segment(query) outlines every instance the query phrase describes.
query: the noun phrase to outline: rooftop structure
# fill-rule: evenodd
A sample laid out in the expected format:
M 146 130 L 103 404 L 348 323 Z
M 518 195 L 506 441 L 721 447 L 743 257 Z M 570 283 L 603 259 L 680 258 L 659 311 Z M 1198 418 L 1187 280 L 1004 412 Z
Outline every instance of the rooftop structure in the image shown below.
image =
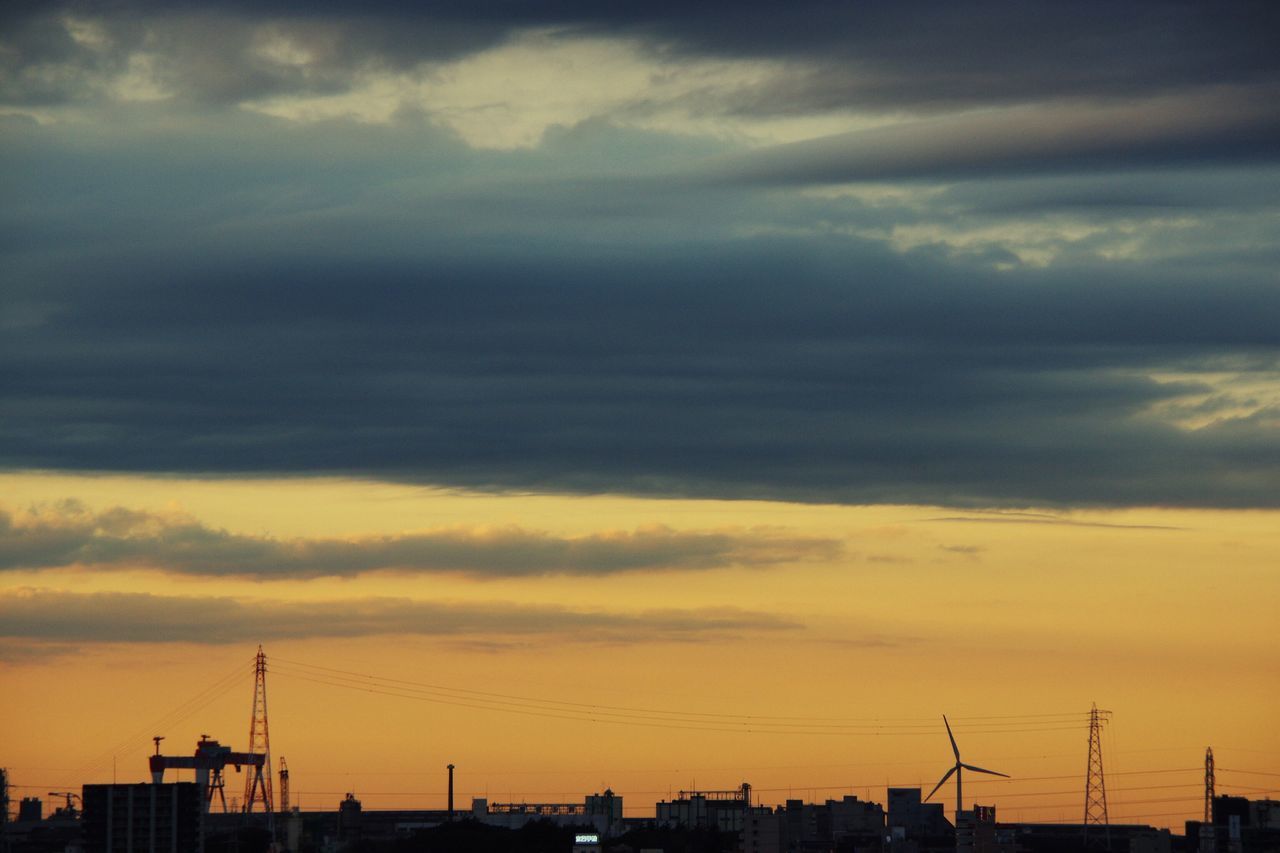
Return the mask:
M 562 826 L 590 828 L 603 837 L 609 837 L 621 831 L 623 816 L 623 798 L 606 789 L 605 793 L 589 795 L 580 803 L 491 803 L 485 798 L 473 798 L 471 817 L 483 823 L 517 829 L 532 820 L 547 820 Z

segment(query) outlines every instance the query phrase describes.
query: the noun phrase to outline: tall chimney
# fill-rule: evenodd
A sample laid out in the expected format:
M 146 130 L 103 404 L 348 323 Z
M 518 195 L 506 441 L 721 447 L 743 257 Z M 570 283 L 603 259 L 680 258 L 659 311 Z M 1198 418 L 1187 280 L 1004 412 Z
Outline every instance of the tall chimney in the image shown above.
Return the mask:
M 448 774 L 448 798 L 447 802 L 448 816 L 448 820 L 452 821 L 454 817 L 454 764 L 447 764 Z

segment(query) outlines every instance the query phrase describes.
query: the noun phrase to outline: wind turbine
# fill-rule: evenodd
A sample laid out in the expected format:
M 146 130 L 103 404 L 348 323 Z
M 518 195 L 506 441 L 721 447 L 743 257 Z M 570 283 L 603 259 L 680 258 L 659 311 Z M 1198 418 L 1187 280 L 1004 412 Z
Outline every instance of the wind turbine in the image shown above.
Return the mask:
M 964 769 L 1006 778 L 1011 778 L 1006 774 L 963 763 L 960 759 L 959 750 L 945 715 L 943 715 L 944 721 L 956 761 L 954 766 L 948 770 L 935 787 L 925 799 L 926 803 L 954 773 L 956 777 L 956 827 L 959 828 L 961 811 L 963 806 L 962 789 L 962 774 Z

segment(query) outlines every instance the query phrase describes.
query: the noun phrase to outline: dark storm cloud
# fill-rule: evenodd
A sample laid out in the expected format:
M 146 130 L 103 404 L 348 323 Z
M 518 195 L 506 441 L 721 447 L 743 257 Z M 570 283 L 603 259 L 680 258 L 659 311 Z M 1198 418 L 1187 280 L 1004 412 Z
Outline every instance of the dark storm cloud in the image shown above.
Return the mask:
M 535 637 L 542 641 L 623 643 L 685 641 L 800 628 L 798 624 L 770 614 L 733 609 L 655 610 L 630 613 L 496 602 L 476 603 L 420 601 L 402 598 L 359 598 L 336 601 L 308 602 L 212 597 L 190 597 L 116 592 L 84 593 L 31 589 L 0 592 L 0 638 L 18 641 L 51 641 L 60 644 L 190 642 L 212 644 L 241 643 L 246 635 L 267 639 L 340 638 L 385 635 L 416 635 L 430 637 L 465 637 L 476 634 L 499 637 Z
M 27 105 L 57 105 L 100 98 L 113 77 L 128 72 L 130 59 L 142 54 L 155 64 L 150 68 L 169 94 L 180 100 L 209 104 L 230 103 L 278 94 L 332 94 L 349 90 L 357 73 L 371 69 L 400 70 L 420 62 L 446 61 L 494 45 L 504 38 L 508 28 L 494 23 L 441 20 L 395 21 L 388 17 L 364 15 L 272 17 L 262 9 L 235 9 L 218 4 L 165 7 L 102 7 L 74 4 L 43 7 L 13 21 L 0 38 L 0 103 Z M 290 47 L 308 52 L 306 67 L 265 58 L 260 48 L 278 38 L 287 38 Z M 79 25 L 80 39 L 72 34 Z
M 44 288 L 42 320 L 9 331 L 3 379 L 7 398 L 0 453 L 9 467 L 246 473 L 346 473 L 474 487 L 862 501 L 1247 505 L 1276 505 L 1280 452 L 1266 419 L 1228 421 L 1190 432 L 1144 413 L 1153 404 L 1209 388 L 1192 382 L 1156 384 L 1142 373 L 1233 353 L 1275 366 L 1280 295 L 1266 276 L 1203 284 L 1200 270 L 1156 266 L 994 274 L 836 240 L 783 240 L 697 247 L 619 262 L 521 257 L 405 264 L 286 261 L 240 266 L 96 265 L 92 285 Z
M 75 98 L 80 72 L 109 69 L 134 47 L 182 55 L 169 71 L 185 93 L 196 98 L 226 101 L 289 92 L 340 90 L 354 71 L 374 66 L 400 71 L 422 62 L 453 58 L 498 44 L 518 31 L 549 28 L 562 33 L 639 39 L 670 59 L 692 56 L 777 59 L 794 65 L 792 72 L 741 93 L 730 109 L 749 114 L 782 115 L 846 108 L 931 111 L 1069 97 L 1125 98 L 1222 85 L 1275 83 L 1278 66 L 1272 36 L 1280 27 L 1280 11 L 1266 2 L 1125 4 L 1029 2 L 865 4 L 831 2 L 773 3 L 499 3 L 363 4 L 154 2 L 114 3 L 6 3 L 4 64 L 11 98 L 31 101 Z M 251 50 L 254 32 L 261 26 L 278 28 L 315 53 L 309 74 L 264 63 Z M 73 44 L 60 24 L 67 14 L 103 23 L 112 36 L 112 49 L 97 51 Z
M 0 507 L 0 571 L 73 566 L 152 568 L 179 574 L 244 577 L 271 580 L 355 575 L 371 571 L 450 572 L 481 579 L 562 574 L 604 576 L 623 572 L 653 570 L 701 570 L 731 566 L 764 566 L 838 556 L 841 544 L 832 540 L 788 536 L 777 530 L 680 531 L 658 526 L 567 538 L 513 527 L 494 529 L 454 528 L 423 533 L 346 539 L 308 539 L 280 540 L 269 537 L 232 534 L 187 517 L 174 517 L 120 508 L 94 513 L 72 503 L 30 513 L 14 514 Z
M 1152 415 L 1150 407 L 1216 391 L 1193 377 L 1204 370 L 1270 372 L 1277 368 L 1280 291 L 1274 284 L 1274 241 L 1232 245 L 1233 234 L 1204 224 L 1206 238 L 1231 250 L 1117 264 L 1086 256 L 1063 265 L 995 272 L 986 260 L 926 248 L 904 256 L 876 243 L 821 233 L 815 221 L 875 228 L 887 216 L 931 222 L 925 214 L 818 201 L 806 204 L 738 190 L 694 193 L 667 183 L 583 181 L 577 170 L 598 156 L 586 142 L 566 136 L 563 149 L 524 155 L 471 155 L 419 133 L 409 135 L 430 154 L 409 153 L 381 132 L 255 130 L 246 126 L 68 148 L 37 128 L 10 134 L 4 231 L 9 282 L 2 294 L 0 464 L 13 468 L 248 474 L 346 474 L 478 488 L 925 503 L 1275 506 L 1280 453 L 1264 399 L 1250 414 L 1189 431 Z M 1176 187 L 1183 215 L 1217 214 L 1225 204 L 1215 176 L 1201 172 L 1187 185 L 1166 174 L 1128 182 L 1129 198 L 1164 198 Z M 1018 188 L 1023 219 L 1036 186 L 1024 179 L 990 196 L 954 185 L 946 203 L 997 208 Z M 796 236 L 746 239 L 733 233 L 760 223 L 803 229 Z M 1262 229 L 1274 210 L 1256 198 L 1249 208 Z M 598 145 L 629 150 L 627 140 L 605 133 Z M 1182 374 L 1180 382 L 1155 382 L 1150 372 Z
M 0 466 L 210 474 L 344 474 L 477 488 L 974 505 L 1056 504 L 1280 506 L 1276 395 L 1226 393 L 1215 375 L 1252 373 L 1265 386 L 1280 364 L 1280 288 L 1276 288 L 1276 79 L 1270 6 L 998 4 L 982 15 L 957 6 L 814 5 L 779 13 L 756 7 L 568 4 L 434 7 L 430 18 L 372 5 L 356 16 L 336 8 L 243 5 L 223 13 L 196 6 L 74 6 L 106 32 L 73 38 L 59 7 L 28 8 L 5 24 L 2 83 L 10 103 L 105 99 L 111 107 L 65 125 L 3 116 L 5 206 L 1 207 Z M 787 70 L 704 105 L 707 115 L 804 115 L 823 107 L 890 109 L 912 116 L 895 126 L 743 154 L 737 144 L 621 129 L 605 115 L 554 128 L 529 152 L 474 151 L 429 119 L 401 114 L 385 128 L 269 120 L 214 105 L 267 94 L 347 91 L 355 68 L 396 69 L 433 57 L 457 57 L 538 24 L 578 33 L 639 35 L 670 68 L 691 55 L 787 59 Z M 117 103 L 101 93 L 145 42 L 174 98 L 149 105 Z M 796 187 L 895 180 L 905 198 L 883 202 L 801 196 Z M 308 73 L 249 55 L 272 26 L 315 55 Z M 1069 213 L 1093 231 L 1045 227 L 1039 268 L 1023 262 L 1020 230 Z M 1212 406 L 1218 419 L 1188 429 L 1169 420 Z M 414 50 L 415 33 L 439 20 L 442 43 Z M 979 241 L 950 232 L 978 227 L 992 232 Z

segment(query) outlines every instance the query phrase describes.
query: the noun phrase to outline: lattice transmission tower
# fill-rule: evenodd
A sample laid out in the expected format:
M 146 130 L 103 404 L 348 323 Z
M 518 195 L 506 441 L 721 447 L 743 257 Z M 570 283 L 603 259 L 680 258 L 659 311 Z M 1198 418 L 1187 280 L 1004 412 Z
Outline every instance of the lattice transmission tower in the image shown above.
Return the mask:
M 1101 737 L 1102 724 L 1109 718 L 1111 711 L 1100 711 L 1094 702 L 1090 714 L 1089 744 L 1083 828 L 1084 841 L 1087 847 L 1102 847 L 1110 851 L 1109 819 L 1103 767 Z M 1094 828 L 1091 833 L 1091 827 L 1101 827 L 1101 832 Z
M 1206 748 L 1204 779 L 1205 787 L 1204 810 L 1203 823 L 1212 825 L 1213 821 L 1213 803 L 1215 796 L 1215 776 L 1214 759 L 1212 748 Z
M 289 782 L 289 772 L 285 757 L 281 756 L 281 767 L 279 773 L 279 793 L 280 811 L 287 814 L 290 809 Z
M 1199 852 L 1204 853 L 1212 853 L 1217 849 L 1216 834 L 1216 829 L 1213 822 L 1213 804 L 1215 796 L 1215 780 L 1214 757 L 1210 746 L 1206 750 L 1204 765 L 1204 813 L 1199 836 Z
M 7 830 L 9 806 L 10 806 L 9 794 L 8 771 L 4 768 L 0 768 L 0 849 L 3 849 Z
M 253 813 L 255 803 L 261 803 L 270 823 L 275 810 L 272 789 L 272 771 L 270 758 L 266 684 L 267 661 L 261 645 L 257 653 L 255 667 L 255 689 L 248 752 L 265 756 L 263 765 L 254 767 L 247 775 L 242 809 L 245 814 Z

